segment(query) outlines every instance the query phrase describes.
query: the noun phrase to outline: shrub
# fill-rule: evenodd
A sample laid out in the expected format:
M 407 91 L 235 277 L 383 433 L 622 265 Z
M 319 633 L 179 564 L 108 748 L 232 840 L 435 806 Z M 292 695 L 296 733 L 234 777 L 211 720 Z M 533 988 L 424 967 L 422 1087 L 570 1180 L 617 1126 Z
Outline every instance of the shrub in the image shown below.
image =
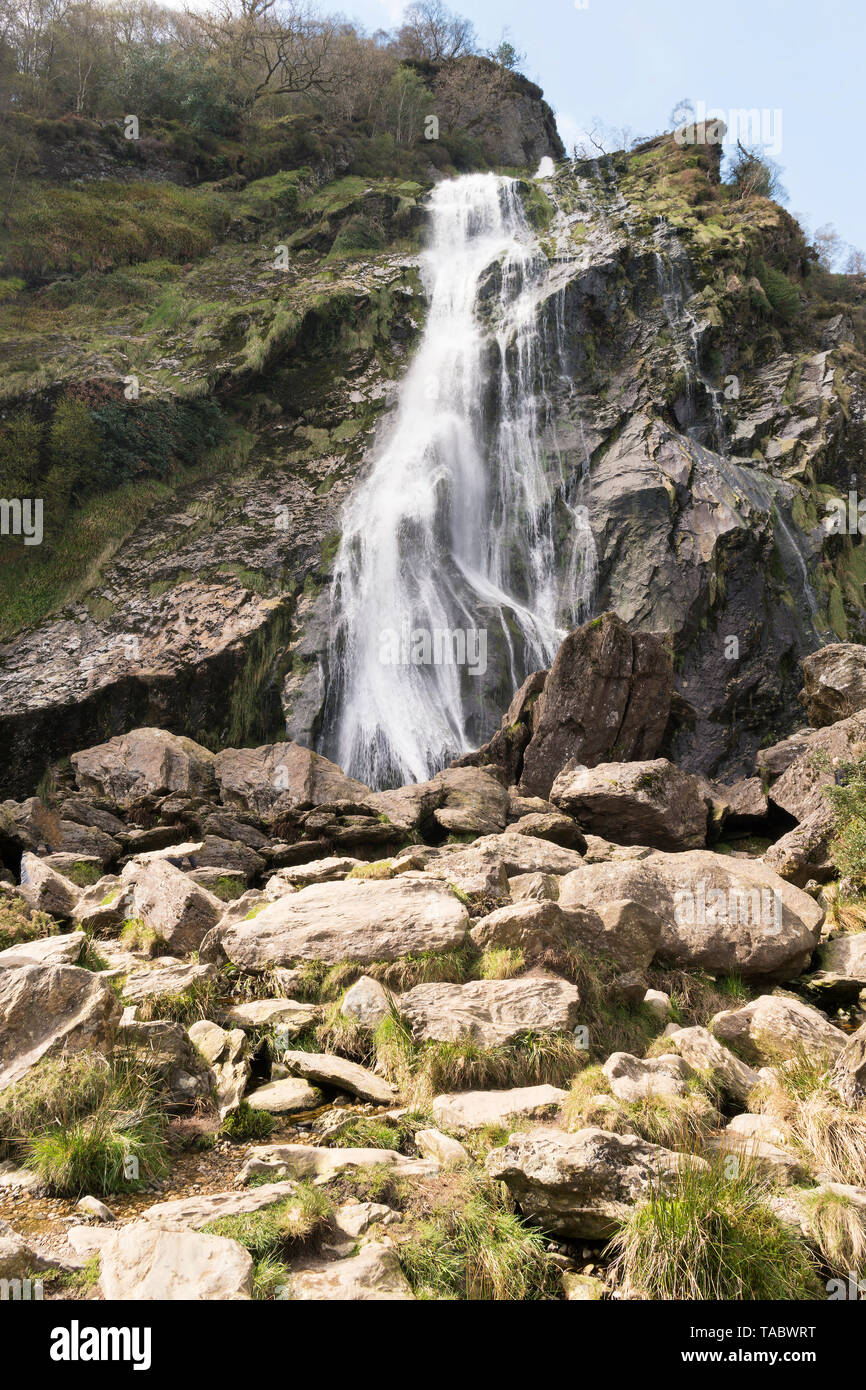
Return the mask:
M 276 1121 L 270 1113 L 253 1109 L 247 1102 L 242 1101 L 235 1110 L 231 1111 L 225 1118 L 220 1129 L 220 1135 L 234 1142 L 245 1142 L 268 1139 L 273 1131 Z

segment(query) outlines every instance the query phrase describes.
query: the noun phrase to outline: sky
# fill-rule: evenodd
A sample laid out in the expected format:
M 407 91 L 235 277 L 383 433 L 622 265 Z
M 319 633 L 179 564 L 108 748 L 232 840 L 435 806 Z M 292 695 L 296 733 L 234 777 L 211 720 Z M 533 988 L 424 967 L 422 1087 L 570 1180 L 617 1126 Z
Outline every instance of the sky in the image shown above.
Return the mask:
M 482 48 L 495 48 L 504 34 L 525 58 L 520 70 L 541 86 L 555 112 L 561 136 L 569 149 L 598 118 L 607 128 L 630 128 L 632 136 L 651 135 L 672 127 L 671 112 L 685 97 L 709 110 L 756 109 L 763 112 L 771 156 L 781 167 L 788 208 L 809 230 L 832 222 L 845 242 L 866 250 L 866 181 L 863 176 L 862 97 L 866 67 L 866 0 L 727 0 L 720 5 L 673 0 L 484 0 L 450 0 L 449 7 L 473 19 Z M 403 9 L 402 0 L 348 0 L 332 5 L 323 0 L 320 9 L 338 9 L 370 31 L 395 26 Z

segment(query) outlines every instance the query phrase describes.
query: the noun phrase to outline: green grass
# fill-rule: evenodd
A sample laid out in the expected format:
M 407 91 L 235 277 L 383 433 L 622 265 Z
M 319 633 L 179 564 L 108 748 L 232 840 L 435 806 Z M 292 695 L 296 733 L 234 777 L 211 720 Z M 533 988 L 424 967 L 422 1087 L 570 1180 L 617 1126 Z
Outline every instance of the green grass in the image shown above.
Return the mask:
M 124 1003 L 136 1003 L 138 1021 L 145 1022 L 160 1019 L 171 1020 L 186 1025 L 212 1016 L 220 1002 L 220 985 L 215 979 L 206 978 L 193 981 L 188 988 L 180 992 L 148 995 L 137 1001 L 131 1001 L 121 996 Z
M 789 1129 L 792 1143 L 802 1156 L 808 1168 L 838 1183 L 866 1186 L 866 1105 L 846 1107 L 830 1084 L 830 1058 L 800 1053 L 775 1067 L 776 1085 L 762 1084 L 750 1095 L 750 1107 L 779 1121 Z
M 648 1141 L 674 1150 L 687 1151 L 696 1149 L 723 1125 L 712 1083 L 697 1076 L 690 1081 L 687 1094 L 680 1097 L 647 1097 L 630 1103 L 614 1097 L 608 1079 L 599 1064 L 588 1068 L 572 1081 L 570 1091 L 562 1106 L 564 1128 L 574 1131 L 587 1126 L 597 1126 L 615 1133 L 633 1133 Z
M 400 1151 L 412 1131 L 400 1123 L 376 1116 L 360 1116 L 347 1127 L 328 1140 L 328 1146 L 336 1148 L 377 1148 Z
M 802 1195 L 800 1202 L 804 1212 L 808 1239 L 817 1247 L 822 1259 L 834 1273 L 844 1276 L 851 1270 L 859 1277 L 866 1275 L 866 1214 L 845 1196 L 830 1191 Z
M 152 957 L 162 955 L 167 944 L 164 937 L 140 918 L 129 918 L 124 921 L 119 938 L 122 944 L 130 950 L 145 952 Z
M 765 1204 L 768 1189 L 749 1171 L 736 1178 L 726 1178 L 723 1164 L 705 1169 L 687 1168 L 672 1177 L 669 1188 L 655 1189 L 648 1200 L 631 1209 L 612 1244 L 616 1257 L 613 1271 L 617 1280 L 648 1299 L 683 1301 L 723 1300 L 730 1301 L 817 1299 L 823 1295 L 815 1259 L 802 1239 L 779 1221 Z
M 419 1195 L 420 1212 L 411 1214 L 411 1239 L 398 1247 L 401 1266 L 416 1296 L 421 1299 L 483 1301 L 526 1301 L 555 1298 L 558 1291 L 558 1272 L 546 1253 L 544 1236 L 522 1223 L 499 1185 L 490 1183 L 477 1173 L 454 1175 L 445 1193 L 425 1211 L 426 1198 Z
M 47 913 L 32 910 L 24 898 L 14 892 L 0 894 L 0 951 L 57 933 L 57 923 Z
M 168 1171 L 162 1092 L 156 1070 L 132 1057 L 118 1057 L 110 1063 L 87 1055 L 46 1061 L 0 1096 L 0 1146 L 17 1156 L 39 1176 L 50 1195 L 77 1197 L 85 1194 L 102 1195 L 133 1190 Z M 128 1176 L 128 1160 L 134 1160 L 138 1168 Z
M 246 1101 L 242 1101 L 236 1109 L 227 1114 L 220 1128 L 220 1135 L 230 1141 L 239 1143 L 265 1140 L 270 1137 L 276 1125 L 274 1117 L 266 1111 L 253 1110 Z
M 321 1188 L 302 1182 L 297 1184 L 289 1197 L 257 1212 L 220 1218 L 203 1229 L 208 1233 L 235 1240 L 248 1250 L 254 1261 L 254 1299 L 271 1299 L 282 1294 L 291 1277 L 290 1259 L 311 1246 L 329 1229 L 333 1211 L 332 1200 Z

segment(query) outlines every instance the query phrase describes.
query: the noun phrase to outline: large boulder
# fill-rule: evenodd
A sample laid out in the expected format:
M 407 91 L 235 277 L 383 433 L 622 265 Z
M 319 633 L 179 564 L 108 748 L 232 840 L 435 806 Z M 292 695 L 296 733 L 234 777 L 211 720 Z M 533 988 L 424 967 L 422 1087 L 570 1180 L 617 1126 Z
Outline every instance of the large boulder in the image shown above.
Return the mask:
M 830 846 L 835 826 L 832 808 L 828 805 L 820 806 L 773 844 L 763 855 L 763 862 L 782 878 L 803 887 L 811 880 L 825 881 L 835 876 L 836 871 L 830 855 Z
M 677 1028 L 672 1025 L 665 1032 L 666 1045 L 679 1054 L 694 1071 L 708 1075 L 719 1090 L 742 1104 L 746 1104 L 751 1093 L 760 1083 L 761 1079 L 757 1071 L 745 1063 L 702 1026 Z
M 614 613 L 607 613 L 570 633 L 561 644 L 538 702 L 537 725 L 524 754 L 520 788 L 525 794 L 547 797 L 557 775 L 570 764 L 592 766 L 600 762 L 641 760 L 655 757 L 667 726 L 673 688 L 672 650 L 666 636 L 631 632 Z
M 122 1010 L 117 996 L 99 975 L 71 965 L 26 965 L 21 967 L 0 971 L 0 1091 L 20 1080 L 44 1055 L 87 1050 L 110 1050 Z
M 537 900 L 526 897 L 507 905 L 480 919 L 469 933 L 479 948 L 497 947 L 521 949 L 528 964 L 549 960 L 576 943 L 596 954 L 603 954 L 627 971 L 645 969 L 651 963 L 659 944 L 662 926 L 661 919 L 650 909 L 636 902 L 622 901 L 600 905 L 600 911 L 579 907 L 563 908 L 558 902 L 547 899 Z
M 602 1068 L 609 1082 L 613 1093 L 618 1099 L 628 1102 L 633 1102 L 652 1097 L 680 1097 L 687 1093 L 689 1080 L 694 1074 L 691 1068 L 679 1054 L 663 1055 L 655 1058 L 643 1059 L 624 1052 L 616 1052 L 609 1057 Z
M 79 1255 L 98 1256 L 100 1265 L 99 1290 L 106 1300 L 142 1301 L 183 1300 L 230 1300 L 247 1299 L 252 1295 L 253 1261 L 248 1251 L 232 1239 L 180 1229 L 151 1220 L 140 1220 L 118 1228 L 76 1227 L 69 1232 L 69 1243 Z
M 816 727 L 823 727 L 845 719 L 866 708 L 866 646 L 848 643 L 834 643 L 823 647 L 805 657 L 802 662 L 804 683 L 799 699 L 805 707 L 810 723 Z
M 215 1076 L 206 1058 L 194 1044 L 180 1023 L 166 1019 L 156 1019 L 144 1022 L 129 1019 L 120 1021 L 117 1036 L 118 1046 L 134 1052 L 145 1059 L 148 1064 L 160 1077 L 173 1104 L 186 1107 L 207 1098 L 215 1085 Z
M 804 731 L 759 752 L 756 760 L 759 771 L 770 780 L 769 795 L 770 801 L 784 810 L 801 823 L 816 812 L 827 812 L 830 803 L 824 788 L 834 785 L 840 766 L 857 759 L 866 747 L 866 712 L 861 712 L 825 728 Z
M 367 786 L 349 777 L 335 764 L 309 749 L 291 741 L 254 748 L 226 749 L 216 755 L 215 769 L 221 800 L 227 805 L 241 808 L 265 819 L 272 819 L 289 811 L 300 811 L 339 801 L 366 802 L 373 795 Z
M 787 979 L 799 974 L 806 966 L 817 944 L 824 913 L 812 897 L 777 876 L 761 862 L 697 850 L 676 854 L 654 851 L 639 859 L 588 864 L 560 879 L 559 903 L 562 908 L 590 907 L 599 913 L 602 904 L 629 898 L 655 913 L 663 921 L 657 958 L 678 967 L 737 973 L 748 978 Z
M 322 1103 L 322 1092 L 296 1076 L 273 1080 L 263 1085 L 249 1095 L 247 1102 L 252 1110 L 265 1111 L 274 1114 L 292 1114 L 314 1110 Z
M 847 1035 L 828 1021 L 820 1012 L 796 999 L 778 995 L 763 995 L 740 1008 L 717 1013 L 711 1021 L 712 1033 L 724 1043 L 732 1047 L 747 1061 L 760 1066 L 769 1065 L 802 1055 L 834 1061 L 846 1045 Z
M 336 1176 L 361 1170 L 387 1168 L 394 1177 L 426 1177 L 437 1173 L 437 1165 L 429 1161 L 409 1158 L 394 1150 L 378 1148 L 330 1148 L 313 1145 L 277 1144 L 252 1146 L 249 1150 L 240 1177 L 244 1183 L 263 1175 L 269 1175 L 275 1180 L 279 1177 L 304 1181 L 325 1182 Z
M 35 855 L 26 851 L 22 856 L 20 893 L 33 909 L 46 912 L 55 917 L 64 918 L 72 916 L 82 890 Z
M 580 997 L 575 986 L 560 978 L 538 975 L 506 980 L 479 980 L 461 984 L 423 984 L 395 998 L 396 1009 L 407 1022 L 415 1041 L 469 1039 L 487 1048 L 508 1042 L 524 1032 L 562 1032 L 572 1030 L 579 1020 Z
M 707 810 L 699 780 L 676 767 L 663 757 L 649 761 L 602 763 L 558 774 L 550 791 L 551 801 L 578 819 L 584 829 L 622 844 L 647 845 L 666 850 L 700 849 L 706 842 Z
M 505 1147 L 492 1150 L 486 1161 L 488 1175 L 505 1183 L 525 1216 L 551 1234 L 569 1238 L 603 1240 L 613 1235 L 634 1205 L 656 1191 L 668 1189 L 677 1173 L 691 1166 L 707 1167 L 703 1160 L 666 1149 L 629 1134 L 614 1134 L 592 1126 L 570 1134 L 554 1128 L 538 1128 L 512 1135 Z
M 431 1111 L 436 1122 L 450 1130 L 462 1133 L 488 1126 L 503 1125 L 516 1118 L 530 1117 L 539 1119 L 554 1113 L 569 1094 L 560 1088 L 544 1084 L 535 1086 L 489 1091 L 471 1091 L 441 1094 L 432 1100 Z
M 133 864 L 127 866 L 121 877 L 123 883 L 132 883 L 132 898 L 130 916 L 140 919 L 163 939 L 170 953 L 181 955 L 198 949 L 207 933 L 220 919 L 225 909 L 225 903 L 166 860 L 153 860 L 144 867 Z
M 392 880 L 349 880 L 313 885 L 279 898 L 248 920 L 232 923 L 220 929 L 221 947 L 230 961 L 242 969 L 255 971 L 304 959 L 320 960 L 332 964 L 348 959 L 363 962 L 389 960 L 424 951 L 446 951 L 458 947 L 464 941 L 468 924 L 467 910 L 446 883 L 414 881 L 402 875 Z
M 139 728 L 72 755 L 70 760 L 75 771 L 77 785 L 81 790 L 104 797 L 118 806 L 126 807 L 145 797 L 157 797 L 174 791 L 212 799 L 216 790 L 213 753 L 190 739 L 155 728 Z
M 523 873 L 541 873 L 564 874 L 582 865 L 584 859 L 578 850 L 564 847 L 547 839 L 516 832 L 510 828 L 502 834 L 483 836 L 464 849 L 451 850 L 432 860 L 429 867 L 437 872 L 441 871 L 450 875 L 456 871 L 477 866 L 482 862 L 503 864 L 508 877 Z
M 866 930 L 855 933 L 843 934 L 829 941 L 820 948 L 818 958 L 820 969 L 808 981 L 810 990 L 817 993 L 823 998 L 832 999 L 833 1003 L 856 1004 L 861 991 L 866 989 Z
M 506 788 L 493 776 L 477 767 L 449 768 L 436 776 L 435 782 L 442 788 L 441 803 L 433 813 L 434 821 L 450 834 L 493 835 L 504 828 L 509 810 L 509 797 Z
M 0 952 L 0 969 L 8 969 L 31 964 L 46 965 L 75 964 L 84 948 L 87 938 L 85 932 L 77 931 L 64 934 L 58 934 L 23 942 L 8 948 Z

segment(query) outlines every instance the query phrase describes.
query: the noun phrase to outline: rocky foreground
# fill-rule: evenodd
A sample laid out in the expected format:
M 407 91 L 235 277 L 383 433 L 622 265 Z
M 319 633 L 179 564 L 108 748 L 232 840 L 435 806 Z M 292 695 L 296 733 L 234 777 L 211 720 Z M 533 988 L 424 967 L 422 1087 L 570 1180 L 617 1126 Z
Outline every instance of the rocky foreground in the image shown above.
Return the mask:
M 376 793 L 293 742 L 213 752 L 164 730 L 141 728 L 75 754 L 41 795 L 0 806 L 0 1188 L 0 1278 L 42 1278 L 46 1297 L 294 1299 L 749 1297 L 825 1298 L 832 1281 L 866 1267 L 866 925 L 855 876 L 838 881 L 839 810 L 824 789 L 854 777 L 866 731 L 866 660 L 862 647 L 827 646 L 804 663 L 808 728 L 759 753 L 755 776 L 727 787 L 681 770 L 660 754 L 672 704 L 671 656 L 662 638 L 632 635 L 610 614 L 570 634 L 551 671 L 528 678 L 491 743 L 426 783 Z M 728 1223 L 740 1243 L 737 1269 L 659 1278 L 663 1204 Z M 756 1274 L 769 1250 L 775 1284 Z

